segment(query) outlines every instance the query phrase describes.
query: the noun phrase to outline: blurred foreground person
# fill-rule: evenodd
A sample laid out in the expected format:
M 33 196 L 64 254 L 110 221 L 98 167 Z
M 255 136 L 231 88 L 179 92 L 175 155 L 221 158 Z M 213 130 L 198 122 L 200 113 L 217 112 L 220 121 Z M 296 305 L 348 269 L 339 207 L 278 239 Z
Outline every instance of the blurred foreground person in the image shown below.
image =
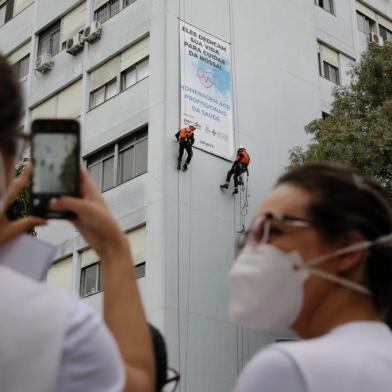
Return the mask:
M 153 326 L 154 325 L 149 324 L 151 334 L 152 338 L 153 348 L 155 360 L 156 378 L 156 392 L 172 392 L 176 391 L 180 378 L 180 376 L 178 372 L 171 368 L 168 368 L 168 360 L 166 344 L 164 338 L 158 329 Z
M 392 316 L 392 213 L 388 197 L 380 186 L 353 169 L 336 165 L 320 164 L 307 166 L 290 172 L 280 178 L 276 187 L 260 206 L 250 230 L 245 237 L 244 246 L 229 275 L 229 309 L 231 317 L 242 325 L 257 329 L 291 328 L 305 340 L 271 345 L 258 353 L 245 368 L 236 387 L 236 392 L 386 392 L 392 389 L 392 334 L 390 329 Z
M 98 254 L 102 264 L 104 280 L 104 323 L 99 315 L 77 299 L 67 296 L 63 291 L 48 287 L 14 271 L 0 264 L 0 391 L 5 392 L 43 392 L 48 391 L 90 392 L 114 392 L 118 391 L 151 392 L 155 389 L 154 366 L 150 333 L 145 318 L 135 280 L 132 257 L 125 237 L 113 218 L 87 172 L 83 169 L 81 177 L 82 199 L 63 197 L 53 204 L 53 210 L 72 210 L 79 217 L 72 222 L 90 245 Z M 44 219 L 29 217 L 12 222 L 6 219 L 6 209 L 28 181 L 32 167 L 27 167 L 21 177 L 12 181 L 18 144 L 21 137 L 16 131 L 21 114 L 22 102 L 18 84 L 10 67 L 0 55 L 0 183 L 1 209 L 0 246 L 5 244 L 35 226 L 46 224 Z M 33 250 L 24 249 L 27 260 Z

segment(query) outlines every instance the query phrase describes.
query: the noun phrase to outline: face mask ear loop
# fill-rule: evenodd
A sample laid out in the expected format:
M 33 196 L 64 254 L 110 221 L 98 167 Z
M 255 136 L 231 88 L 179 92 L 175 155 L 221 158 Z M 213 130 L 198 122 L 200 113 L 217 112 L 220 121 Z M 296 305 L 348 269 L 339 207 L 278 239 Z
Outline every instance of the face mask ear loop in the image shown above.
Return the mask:
M 346 287 L 363 294 L 371 296 L 371 292 L 365 287 L 359 284 L 347 279 L 343 278 L 337 276 L 321 270 L 317 269 L 309 268 L 311 274 L 315 275 L 330 281 L 341 285 Z
M 366 249 L 373 245 L 376 242 L 370 241 L 364 241 L 349 246 L 332 253 L 325 255 L 319 256 L 303 265 L 303 268 L 311 268 L 321 264 L 326 261 L 334 257 L 352 253 L 356 251 Z
M 359 250 L 363 250 L 371 247 L 372 246 L 386 243 L 391 242 L 392 244 L 392 233 L 382 236 L 375 240 L 371 241 L 363 241 L 349 246 L 327 255 L 323 255 L 312 260 L 301 267 L 306 268 L 311 268 L 323 263 L 323 262 L 328 260 L 334 257 L 343 255 L 351 253 Z

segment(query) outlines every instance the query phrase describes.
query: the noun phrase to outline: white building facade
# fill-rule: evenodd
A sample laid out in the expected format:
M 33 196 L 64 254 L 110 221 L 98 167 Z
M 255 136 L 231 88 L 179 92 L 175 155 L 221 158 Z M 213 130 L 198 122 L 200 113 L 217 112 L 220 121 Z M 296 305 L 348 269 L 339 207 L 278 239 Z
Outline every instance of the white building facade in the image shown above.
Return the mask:
M 245 202 L 243 193 L 235 198 L 220 191 L 219 186 L 230 167 L 230 161 L 197 149 L 188 172 L 176 171 L 177 146 L 173 137 L 180 125 L 180 58 L 179 25 L 182 20 L 230 44 L 233 82 L 234 134 L 235 145 L 246 145 L 252 158 L 249 183 L 250 196 L 246 223 L 286 166 L 290 148 L 309 142 L 303 127 L 312 120 L 328 114 L 332 100 L 331 94 L 335 85 L 349 83 L 348 70 L 371 41 L 392 40 L 392 0 L 276 0 L 267 2 L 254 0 L 61 0 L 0 0 L 0 51 L 14 64 L 25 93 L 25 115 L 20 127 L 28 131 L 32 119 L 42 117 L 69 117 L 78 119 L 82 127 L 82 156 L 101 189 L 105 198 L 132 245 L 140 288 L 149 320 L 163 332 L 167 340 L 170 365 L 181 372 L 181 392 L 229 392 L 245 363 L 263 345 L 276 339 L 287 337 L 289 333 L 251 332 L 232 324 L 227 317 L 226 276 L 235 258 L 235 243 L 244 219 L 241 214 Z M 57 261 L 49 272 L 48 281 L 78 295 L 100 311 L 102 298 L 99 259 L 77 232 L 67 223 L 55 221 L 39 232 L 39 236 L 58 246 Z M 102 33 L 96 37 L 94 19 L 101 23 Z M 92 41 L 80 43 L 80 33 Z

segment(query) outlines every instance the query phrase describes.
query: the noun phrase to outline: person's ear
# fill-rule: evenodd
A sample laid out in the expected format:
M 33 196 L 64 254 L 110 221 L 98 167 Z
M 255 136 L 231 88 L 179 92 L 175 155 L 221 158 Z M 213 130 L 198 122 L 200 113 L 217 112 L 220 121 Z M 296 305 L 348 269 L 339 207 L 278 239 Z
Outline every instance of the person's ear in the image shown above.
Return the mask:
M 365 258 L 366 250 L 357 250 L 357 251 L 339 256 L 338 255 L 337 270 L 340 273 L 344 273 L 349 271 L 357 267 Z M 361 242 L 365 240 L 362 234 L 358 231 L 348 231 L 344 236 L 343 243 L 343 248 Z

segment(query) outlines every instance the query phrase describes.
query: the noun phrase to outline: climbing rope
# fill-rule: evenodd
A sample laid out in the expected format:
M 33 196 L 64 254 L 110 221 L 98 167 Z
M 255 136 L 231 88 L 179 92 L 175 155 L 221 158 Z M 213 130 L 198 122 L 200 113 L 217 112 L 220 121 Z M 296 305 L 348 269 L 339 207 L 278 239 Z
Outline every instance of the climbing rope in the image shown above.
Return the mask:
M 247 174 L 246 182 L 245 186 L 243 182 L 243 178 L 242 176 L 242 181 L 243 185 L 242 186 L 242 190 L 245 194 L 245 197 L 243 202 L 241 206 L 240 215 L 240 220 L 241 230 L 237 233 L 241 233 L 245 232 L 246 220 L 246 218 L 248 214 L 249 200 L 250 196 L 249 187 L 249 177 Z M 240 175 L 243 176 L 244 174 Z

